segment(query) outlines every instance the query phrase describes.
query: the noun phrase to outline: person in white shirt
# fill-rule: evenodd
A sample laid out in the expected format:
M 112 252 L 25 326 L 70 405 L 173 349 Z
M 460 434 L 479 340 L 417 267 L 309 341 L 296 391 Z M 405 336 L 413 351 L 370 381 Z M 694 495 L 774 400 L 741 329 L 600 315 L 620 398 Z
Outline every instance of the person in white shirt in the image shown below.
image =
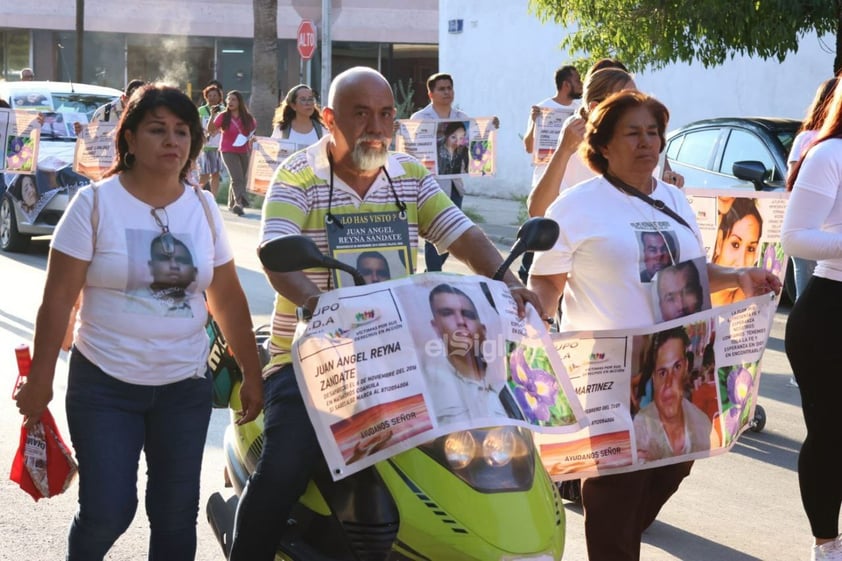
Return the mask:
M 274 127 L 271 137 L 277 139 L 287 139 L 293 141 L 302 148 L 315 144 L 324 135 L 324 130 L 320 110 L 315 98 L 315 94 L 310 87 L 304 84 L 300 84 L 291 88 L 275 112 L 273 120 Z
M 528 154 L 532 154 L 534 149 L 534 140 L 536 124 L 536 120 L 541 113 L 542 108 L 548 108 L 560 113 L 564 113 L 568 116 L 572 115 L 578 107 L 578 102 L 583 96 L 583 85 L 578 71 L 573 65 L 565 65 L 556 70 L 555 75 L 556 95 L 545 99 L 537 104 L 532 106 L 526 132 L 523 138 L 524 148 Z M 536 185 L 546 169 L 547 164 L 536 164 L 533 171 L 532 186 Z

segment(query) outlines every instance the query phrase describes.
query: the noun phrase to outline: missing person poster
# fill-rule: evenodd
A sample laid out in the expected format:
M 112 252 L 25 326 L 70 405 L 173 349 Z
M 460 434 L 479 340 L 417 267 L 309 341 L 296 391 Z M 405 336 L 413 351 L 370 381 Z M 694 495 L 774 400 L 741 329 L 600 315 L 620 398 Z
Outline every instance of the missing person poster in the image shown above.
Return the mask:
M 322 295 L 313 316 L 293 345 L 295 372 L 323 452 L 335 479 L 340 479 L 391 456 L 431 440 L 461 430 L 497 427 L 528 447 L 529 431 L 519 432 L 516 427 L 547 432 L 577 432 L 587 421 L 561 362 L 537 313 L 531 307 L 525 320 L 517 317 L 517 306 L 505 284 L 482 277 L 429 273 L 397 280 L 335 290 Z
M 38 158 L 40 131 L 40 125 L 38 121 L 38 113 L 33 111 L 18 111 L 2 108 L 0 112 L 0 149 L 2 153 L 0 160 L 0 170 L 8 173 L 29 174 L 35 174 Z
M 536 434 L 544 464 L 553 479 L 561 480 L 632 471 L 718 455 L 727 452 L 752 422 L 761 376 L 760 360 L 767 343 L 776 306 L 776 298 L 771 293 L 645 328 L 630 330 L 554 334 L 553 341 L 589 421 L 589 426 L 573 434 Z
M 783 220 L 789 195 L 787 191 L 756 191 L 741 189 L 715 189 L 685 188 L 685 193 L 696 215 L 708 261 L 725 267 L 761 267 L 774 273 L 784 283 L 788 260 L 783 251 L 780 239 Z M 738 288 L 711 293 L 713 307 L 725 305 L 742 300 L 746 297 Z
M 541 107 L 538 115 L 535 119 L 534 142 L 532 154 L 532 160 L 534 165 L 544 165 L 548 164 L 556 150 L 564 124 L 569 117 L 573 114 L 573 107 L 562 108 L 558 108 Z
M 103 122 L 93 123 L 83 126 L 81 134 L 77 136 L 74 153 L 73 166 L 73 171 L 94 181 L 98 181 L 103 178 L 104 173 L 114 165 L 116 152 L 115 135 L 117 124 L 113 122 Z
M 247 175 L 247 190 L 252 193 L 265 196 L 270 186 L 276 169 L 284 160 L 295 152 L 307 147 L 288 140 L 256 136 L 252 146 Z
M 463 120 L 398 120 L 399 127 L 395 139 L 396 151 L 407 153 L 417 158 L 433 174 L 440 178 L 474 177 L 493 176 L 496 172 L 496 140 L 497 130 L 495 117 L 486 117 Z

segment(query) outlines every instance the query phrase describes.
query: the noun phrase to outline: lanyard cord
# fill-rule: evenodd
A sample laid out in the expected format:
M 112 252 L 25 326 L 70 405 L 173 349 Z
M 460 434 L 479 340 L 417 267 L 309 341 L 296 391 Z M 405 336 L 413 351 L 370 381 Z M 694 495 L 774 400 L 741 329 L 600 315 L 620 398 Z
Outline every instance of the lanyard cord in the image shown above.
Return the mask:
M 328 148 L 327 157 L 330 171 L 328 208 L 325 220 L 327 224 L 335 223 L 339 228 L 344 228 L 344 225 L 340 219 L 332 213 L 332 202 L 334 187 L 334 181 L 333 156 Z M 407 206 L 399 197 L 393 184 L 392 180 L 385 167 L 381 165 L 380 169 L 385 175 L 399 211 L 399 215 L 401 219 L 405 219 Z

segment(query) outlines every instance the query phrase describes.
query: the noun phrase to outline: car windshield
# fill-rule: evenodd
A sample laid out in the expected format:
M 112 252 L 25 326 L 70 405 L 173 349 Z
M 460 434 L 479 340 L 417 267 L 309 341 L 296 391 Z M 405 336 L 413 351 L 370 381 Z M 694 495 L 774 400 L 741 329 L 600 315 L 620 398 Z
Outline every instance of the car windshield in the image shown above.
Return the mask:
M 784 154 L 789 154 L 791 151 L 792 145 L 797 132 L 796 130 L 788 131 L 777 131 L 776 135 L 778 139 L 781 143 L 784 149 Z
M 73 92 L 40 92 L 24 92 L 15 96 L 15 108 L 37 111 L 43 115 L 43 122 L 41 128 L 42 139 L 61 139 L 74 140 L 76 136 L 73 123 L 78 122 L 84 124 L 88 123 L 96 109 L 102 105 L 111 101 L 116 98 L 107 95 Z

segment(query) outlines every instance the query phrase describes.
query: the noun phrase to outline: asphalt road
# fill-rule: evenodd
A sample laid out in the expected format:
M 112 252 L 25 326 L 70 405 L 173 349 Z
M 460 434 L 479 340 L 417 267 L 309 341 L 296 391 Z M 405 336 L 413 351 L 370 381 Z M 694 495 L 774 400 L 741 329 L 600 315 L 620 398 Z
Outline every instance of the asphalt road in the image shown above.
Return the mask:
M 645 535 L 641 559 L 655 561 L 746 561 L 750 560 L 781 561 L 808 559 L 811 537 L 798 495 L 796 467 L 798 449 L 805 433 L 797 389 L 789 384 L 791 372 L 783 351 L 783 332 L 787 309 L 781 309 L 776 316 L 772 338 L 764 355 L 760 403 L 768 414 L 765 431 L 745 434 L 731 452 L 720 457 L 696 462 L 693 472 Z M 6 478 L 0 482 L 0 530 L 3 534 L 0 561 L 44 561 L 64 559 L 67 528 L 75 509 L 76 483 L 63 495 L 36 503 Z M 16 372 L 13 349 L 18 343 L 31 341 L 35 315 L 40 301 L 46 263 L 46 244 L 38 243 L 29 255 L 0 254 L 0 371 L 4 372 L 7 391 L 11 391 Z M 260 270 L 254 251 L 258 221 L 257 211 L 251 210 L 244 219 L 226 215 L 226 226 L 233 243 L 241 280 L 248 296 L 256 325 L 267 322 L 273 294 Z M 213 413 L 203 464 L 201 511 L 198 518 L 199 560 L 222 561 L 221 552 L 204 517 L 204 502 L 212 492 L 222 489 L 222 435 L 228 420 L 227 411 L 219 410 Z M 134 521 L 106 558 L 113 561 L 140 561 L 146 559 L 148 528 L 142 502 Z M 0 436 L 0 458 L 10 466 L 18 440 L 20 419 L 11 399 L 0 410 L 0 422 L 7 428 Z M 580 507 L 568 503 L 565 560 L 580 561 L 586 560 Z M 66 356 L 62 356 L 57 367 L 54 400 L 50 408 L 67 436 L 63 400 L 66 383 Z M 139 474 L 139 497 L 144 492 L 143 462 Z M 447 269 L 458 272 L 460 267 L 448 260 Z

